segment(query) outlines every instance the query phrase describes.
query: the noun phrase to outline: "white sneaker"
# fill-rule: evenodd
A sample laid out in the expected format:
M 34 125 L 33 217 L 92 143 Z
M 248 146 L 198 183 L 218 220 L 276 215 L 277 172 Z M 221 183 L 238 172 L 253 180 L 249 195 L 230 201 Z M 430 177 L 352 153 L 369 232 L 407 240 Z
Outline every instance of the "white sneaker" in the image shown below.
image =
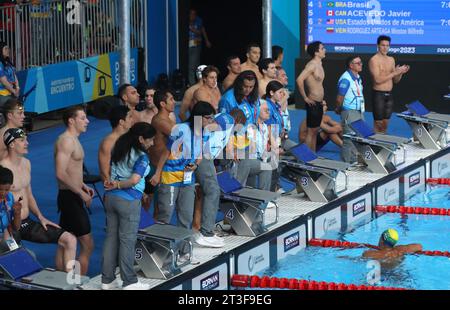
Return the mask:
M 113 290 L 121 288 L 123 284 L 123 281 L 119 280 L 121 279 L 116 278 L 115 280 L 108 284 L 102 283 L 101 285 L 101 289 L 104 290 Z
M 200 234 L 201 235 L 197 237 L 195 241 L 198 245 L 205 247 L 218 248 L 220 248 L 224 246 L 224 241 L 221 241 L 213 236 L 209 237 L 206 237 Z
M 189 254 L 187 254 L 180 256 L 178 259 L 178 264 L 181 264 L 179 265 L 186 263 L 189 259 Z M 190 259 L 191 259 L 190 264 L 192 265 L 196 265 L 200 264 L 200 260 L 196 258 L 196 257 L 192 255 Z
M 123 286 L 123 290 L 150 290 L 150 285 L 148 284 L 142 283 L 138 281 L 138 282 L 128 285 L 124 287 Z
M 221 237 L 217 235 L 213 235 L 215 236 L 211 236 L 213 237 L 220 242 L 224 243 L 224 238 Z

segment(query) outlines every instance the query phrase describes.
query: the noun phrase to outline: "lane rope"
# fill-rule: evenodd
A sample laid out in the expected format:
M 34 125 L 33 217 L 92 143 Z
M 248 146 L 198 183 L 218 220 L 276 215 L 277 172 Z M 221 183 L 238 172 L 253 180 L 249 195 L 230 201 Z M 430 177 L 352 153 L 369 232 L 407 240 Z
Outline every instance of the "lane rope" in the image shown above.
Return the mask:
M 412 214 L 432 215 L 441 216 L 450 216 L 450 209 L 438 208 L 421 207 L 405 206 L 396 206 L 392 205 L 384 206 L 379 205 L 375 207 L 375 210 L 379 212 L 389 213 Z
M 233 275 L 231 279 L 231 286 L 235 287 L 266 288 L 300 290 L 342 290 L 346 291 L 353 290 L 405 290 L 407 289 L 379 286 L 373 286 L 349 284 L 330 282 L 307 280 L 293 279 L 273 277 L 264 276 L 264 277 L 245 275 Z

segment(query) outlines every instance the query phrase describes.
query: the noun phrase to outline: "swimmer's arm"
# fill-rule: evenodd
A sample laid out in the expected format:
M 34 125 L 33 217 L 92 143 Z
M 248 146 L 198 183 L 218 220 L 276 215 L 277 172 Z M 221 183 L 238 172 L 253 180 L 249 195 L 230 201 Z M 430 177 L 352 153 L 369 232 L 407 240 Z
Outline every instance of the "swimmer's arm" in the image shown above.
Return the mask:
M 407 73 L 409 70 L 409 66 L 405 65 L 399 66 L 395 66 L 395 60 L 393 65 L 395 69 L 394 70 L 398 72 L 401 72 L 396 76 L 393 78 L 394 83 L 399 83 L 403 76 L 403 74 Z
M 44 217 L 39 209 L 31 188 L 31 182 L 30 185 L 25 189 L 25 193 L 27 197 L 28 205 L 29 209 L 31 212 L 33 214 L 41 221 Z
M 187 120 L 187 118 L 186 114 L 189 109 L 190 106 L 193 99 L 191 92 L 188 89 L 184 95 L 180 109 L 179 116 L 180 118 L 183 122 Z
M 385 253 L 383 251 L 375 250 L 367 250 L 369 251 L 365 251 L 362 256 L 365 258 L 368 258 L 377 260 L 385 258 Z
M 296 81 L 298 87 L 301 95 L 304 99 L 306 101 L 311 101 L 307 96 L 305 91 L 304 82 L 306 79 L 308 77 L 313 74 L 315 67 L 310 63 L 308 63 L 305 68 L 298 77 Z
M 110 179 L 110 167 L 111 153 L 107 151 L 108 148 L 107 141 L 103 140 L 100 146 L 98 154 L 98 165 L 99 163 L 100 176 L 104 182 Z
M 402 245 L 395 247 L 396 249 L 402 253 L 413 253 L 417 252 L 422 251 L 423 248 L 421 244 L 411 244 L 407 245 Z

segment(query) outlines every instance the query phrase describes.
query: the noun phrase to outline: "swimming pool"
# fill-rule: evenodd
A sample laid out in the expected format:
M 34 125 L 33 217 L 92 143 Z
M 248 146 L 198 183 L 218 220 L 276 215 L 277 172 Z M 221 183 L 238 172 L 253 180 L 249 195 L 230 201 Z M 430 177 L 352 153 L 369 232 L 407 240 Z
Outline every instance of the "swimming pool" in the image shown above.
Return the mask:
M 257 275 L 284 278 L 291 278 L 350 284 L 383 286 L 425 290 L 450 290 L 450 261 L 449 257 L 418 255 L 407 255 L 401 260 L 391 266 L 381 266 L 375 262 L 361 257 L 366 248 L 343 249 L 314 247 L 310 246 L 296 254 L 288 256 L 273 267 L 262 271 Z M 384 214 L 371 221 L 363 220 L 345 232 L 328 231 L 322 239 L 335 239 L 352 242 L 377 244 L 380 235 L 386 228 L 395 228 L 399 233 L 400 238 L 398 244 L 421 243 L 424 250 L 450 251 L 450 216 L 441 216 L 406 214 Z M 427 186 L 426 191 L 415 195 L 404 203 L 408 206 L 424 206 L 434 208 L 450 208 L 449 186 Z

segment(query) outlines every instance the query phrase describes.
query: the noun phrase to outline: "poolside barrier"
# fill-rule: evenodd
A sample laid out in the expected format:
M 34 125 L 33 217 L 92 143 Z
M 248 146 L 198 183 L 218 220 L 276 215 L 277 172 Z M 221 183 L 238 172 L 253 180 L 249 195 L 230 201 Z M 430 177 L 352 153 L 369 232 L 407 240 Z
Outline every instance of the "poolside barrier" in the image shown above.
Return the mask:
M 407 289 L 379 286 L 372 286 L 349 284 L 330 282 L 321 282 L 309 280 L 290 279 L 264 276 L 264 277 L 245 275 L 233 275 L 231 279 L 231 286 L 236 287 L 266 288 L 288 289 L 293 290 L 405 290 Z
M 308 242 L 310 246 L 322 247 L 343 248 L 351 248 L 366 247 L 376 249 L 378 249 L 378 247 L 374 245 L 361 243 L 342 241 L 338 240 L 316 239 L 312 239 Z M 415 254 L 425 255 L 430 256 L 437 256 L 450 257 L 450 252 L 446 251 L 421 251 L 413 253 Z
M 428 178 L 426 181 L 427 184 L 438 185 L 450 185 L 450 179 L 448 178 Z
M 435 215 L 446 216 L 450 216 L 450 209 L 438 208 L 417 207 L 407 206 L 394 206 L 390 205 L 388 206 L 377 206 L 375 207 L 376 211 L 380 212 L 391 213 L 412 214 Z

